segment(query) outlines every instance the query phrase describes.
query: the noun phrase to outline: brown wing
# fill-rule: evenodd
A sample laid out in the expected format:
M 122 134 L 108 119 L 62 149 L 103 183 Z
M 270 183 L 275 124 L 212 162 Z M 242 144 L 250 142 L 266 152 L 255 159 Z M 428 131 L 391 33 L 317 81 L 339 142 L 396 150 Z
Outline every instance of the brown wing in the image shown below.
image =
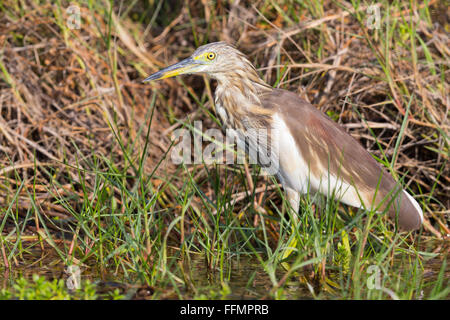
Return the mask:
M 261 100 L 264 107 L 277 111 L 286 123 L 291 132 L 302 155 L 310 167 L 313 174 L 320 177 L 321 168 L 329 168 L 330 173 L 356 188 L 368 208 L 373 201 L 376 208 L 380 203 L 380 211 L 389 207 L 388 211 L 391 217 L 396 217 L 396 208 L 400 208 L 398 217 L 400 226 L 406 229 L 414 229 L 420 226 L 421 218 L 419 213 L 409 197 L 403 194 L 402 189 L 388 172 L 351 136 L 340 126 L 323 113 L 291 92 L 275 88 L 271 93 L 262 95 Z M 395 205 L 396 200 L 400 205 Z

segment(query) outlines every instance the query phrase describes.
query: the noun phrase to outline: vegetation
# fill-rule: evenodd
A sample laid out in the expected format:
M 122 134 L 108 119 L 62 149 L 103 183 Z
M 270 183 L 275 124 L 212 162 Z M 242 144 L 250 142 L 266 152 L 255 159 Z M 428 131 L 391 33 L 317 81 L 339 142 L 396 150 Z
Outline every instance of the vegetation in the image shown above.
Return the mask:
M 449 81 L 448 15 L 446 1 L 296 1 L 292 0 L 240 1 L 71 1 L 7 0 L 0 3 L 0 274 L 2 299 L 88 299 L 103 298 L 184 299 L 259 298 L 282 299 L 448 299 L 450 295 L 448 259 L 449 211 L 448 123 Z M 179 127 L 194 130 L 194 121 L 202 120 L 203 130 L 220 127 L 213 108 L 214 83 L 205 78 L 189 76 L 148 84 L 140 83 L 148 74 L 188 56 L 200 44 L 219 40 L 228 41 L 247 54 L 267 83 L 294 91 L 339 122 L 406 186 L 424 209 L 426 220 L 420 232 L 400 233 L 383 216 L 344 206 L 333 200 L 310 194 L 302 200 L 299 229 L 291 229 L 290 216 L 282 190 L 273 178 L 260 175 L 258 166 L 213 164 L 179 165 L 172 163 L 170 153 L 177 141 L 172 135 Z M 81 289 L 72 291 L 65 287 L 71 265 L 80 268 Z

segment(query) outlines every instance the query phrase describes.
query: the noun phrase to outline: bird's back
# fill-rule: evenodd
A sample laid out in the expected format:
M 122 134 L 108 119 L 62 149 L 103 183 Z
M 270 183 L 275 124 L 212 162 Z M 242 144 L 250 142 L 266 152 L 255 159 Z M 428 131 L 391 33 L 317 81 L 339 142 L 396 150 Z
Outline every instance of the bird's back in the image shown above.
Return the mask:
M 408 230 L 419 228 L 423 216 L 420 207 L 414 199 L 401 188 L 387 171 L 352 137 L 340 126 L 310 104 L 291 92 L 275 88 L 272 92 L 263 94 L 260 98 L 263 107 L 273 110 L 276 121 L 282 132 L 280 139 L 280 178 L 286 182 L 290 188 L 300 192 L 305 192 L 305 186 L 328 195 L 334 190 L 336 197 L 345 203 L 356 207 L 375 208 L 379 211 L 388 210 L 390 217 L 395 217 L 398 209 L 398 222 L 401 227 Z M 306 180 L 308 181 L 295 181 L 291 179 Z

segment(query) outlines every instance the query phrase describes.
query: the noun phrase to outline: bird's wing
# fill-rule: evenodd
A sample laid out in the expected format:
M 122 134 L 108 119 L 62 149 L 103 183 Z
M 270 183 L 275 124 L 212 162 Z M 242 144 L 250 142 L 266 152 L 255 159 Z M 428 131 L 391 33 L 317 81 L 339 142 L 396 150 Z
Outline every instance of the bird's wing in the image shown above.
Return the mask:
M 395 215 L 395 210 L 391 209 L 397 207 L 391 203 L 399 193 L 403 195 L 403 191 L 390 174 L 383 168 L 378 163 L 361 145 L 340 126 L 310 104 L 291 92 L 275 88 L 271 93 L 265 94 L 260 97 L 263 106 L 276 112 L 285 124 L 294 140 L 298 151 L 302 158 L 302 162 L 308 166 L 309 174 L 322 184 L 319 190 L 325 193 L 329 184 L 322 182 L 329 177 L 341 181 L 351 188 L 354 192 L 343 196 L 342 202 L 352 205 L 363 202 L 366 208 L 377 208 L 380 212 L 387 208 L 391 215 Z M 411 211 L 399 216 L 408 230 L 421 224 L 421 210 L 415 201 L 411 202 L 412 197 L 408 195 L 401 197 L 401 211 Z M 280 157 L 284 151 L 280 149 Z

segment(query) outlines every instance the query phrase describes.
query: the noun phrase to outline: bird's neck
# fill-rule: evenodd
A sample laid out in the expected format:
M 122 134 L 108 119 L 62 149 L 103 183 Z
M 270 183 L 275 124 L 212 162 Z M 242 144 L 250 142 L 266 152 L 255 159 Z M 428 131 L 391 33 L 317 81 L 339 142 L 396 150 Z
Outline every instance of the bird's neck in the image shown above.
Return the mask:
M 227 72 L 214 74 L 212 77 L 217 80 L 218 86 L 232 90 L 240 90 L 249 94 L 262 94 L 260 93 L 271 91 L 273 88 L 262 80 L 259 76 L 256 71 L 253 67 L 246 69 L 238 68 L 234 70 L 227 70 Z
M 216 74 L 214 77 L 218 82 L 215 94 L 216 111 L 219 115 L 226 126 L 233 127 L 248 128 L 253 123 L 260 123 L 262 118 L 267 118 L 272 115 L 272 110 L 266 110 L 260 101 L 260 96 L 273 90 L 274 89 L 267 84 L 257 75 L 256 70 L 246 71 L 237 69 L 223 74 Z

